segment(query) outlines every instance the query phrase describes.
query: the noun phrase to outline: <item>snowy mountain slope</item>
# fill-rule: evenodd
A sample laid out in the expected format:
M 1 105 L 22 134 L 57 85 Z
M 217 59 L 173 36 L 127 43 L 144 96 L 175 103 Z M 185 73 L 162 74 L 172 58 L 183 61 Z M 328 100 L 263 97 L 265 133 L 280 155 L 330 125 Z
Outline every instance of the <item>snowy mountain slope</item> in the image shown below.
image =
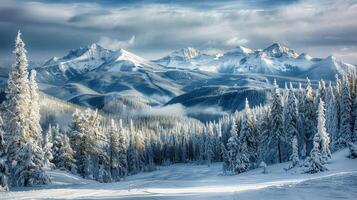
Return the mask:
M 109 99 L 113 99 L 113 96 L 122 99 L 126 102 L 138 99 L 138 105 L 144 102 L 148 105 L 163 105 L 172 98 L 185 93 L 181 89 L 194 82 L 198 82 L 209 79 L 211 75 L 206 73 L 196 71 L 168 68 L 158 65 L 125 50 L 111 51 L 104 48 L 96 44 L 93 44 L 88 47 L 70 51 L 67 55 L 61 58 L 52 58 L 41 67 L 37 68 L 38 74 L 37 78 L 40 83 L 40 89 L 46 93 L 65 100 L 85 106 L 101 108 L 105 106 Z M 194 57 L 194 52 L 186 52 L 187 56 Z M 134 96 L 138 98 L 131 98 Z
M 349 70 L 354 69 L 356 66 L 344 63 L 331 56 L 324 59 L 317 58 L 313 58 L 305 53 L 299 54 L 292 50 L 278 43 L 275 43 L 270 46 L 262 50 L 253 50 L 245 47 L 239 46 L 225 53 L 219 57 L 212 55 L 203 54 L 196 50 L 193 51 L 195 56 L 187 56 L 184 49 L 177 51 L 161 59 L 154 61 L 159 64 L 169 67 L 184 68 L 196 69 L 204 71 L 210 71 L 235 74 L 248 73 L 257 73 L 275 75 L 294 76 L 303 77 L 309 75 L 314 79 L 323 79 L 333 80 L 335 73 L 342 74 Z M 319 70 L 313 70 L 316 68 L 321 68 L 324 72 L 323 76 L 319 74 Z
M 253 105 L 264 103 L 266 99 L 265 91 L 271 86 L 273 79 L 277 79 L 282 87 L 285 81 L 304 82 L 306 77 L 318 80 L 322 78 L 333 81 L 335 73 L 343 73 L 354 66 L 342 62 L 333 57 L 322 59 L 313 58 L 306 54 L 299 54 L 279 44 L 274 44 L 262 50 L 254 50 L 241 46 L 231 50 L 219 57 L 205 54 L 193 48 L 182 49 L 154 62 L 147 60 L 125 50 L 112 51 L 95 44 L 86 47 L 71 51 L 61 58 L 52 58 L 42 66 L 37 68 L 40 85 L 40 89 L 46 93 L 70 102 L 85 106 L 104 108 L 107 103 L 117 98 L 128 105 L 141 105 L 160 106 L 169 104 L 180 103 L 188 107 L 217 107 L 225 111 L 230 111 L 242 108 L 246 96 Z M 225 73 L 210 72 L 216 71 Z
M 217 56 L 210 55 L 202 53 L 196 49 L 195 49 L 191 47 L 187 47 L 189 48 L 185 48 L 175 51 L 167 56 L 163 57 L 163 58 L 153 61 L 154 62 L 161 65 L 168 67 L 176 68 L 191 69 L 199 69 L 204 71 L 208 71 L 215 72 L 216 70 L 216 65 L 218 64 L 217 60 Z
M 50 198 L 61 199 L 168 199 L 239 199 L 243 200 L 260 199 L 271 200 L 282 199 L 294 199 L 298 200 L 303 199 L 355 199 L 357 192 L 356 183 L 357 185 L 357 159 L 352 160 L 347 158 L 347 149 L 332 154 L 332 159 L 327 165 L 330 171 L 314 174 L 301 174 L 297 168 L 290 171 L 283 170 L 290 164 L 285 163 L 268 166 L 268 174 L 263 174 L 261 169 L 252 170 L 248 172 L 233 176 L 221 176 L 221 163 L 212 164 L 210 168 L 205 165 L 185 164 L 176 164 L 171 166 L 165 167 L 153 172 L 142 173 L 128 177 L 120 182 L 104 184 L 86 180 L 62 171 L 48 171 L 53 179 L 53 184 L 46 186 L 26 189 L 18 188 L 15 191 L 2 193 L 2 199 L 46 199 Z
M 300 82 L 304 88 L 307 79 L 303 78 L 296 78 L 285 76 L 254 74 L 222 74 L 215 78 L 202 82 L 195 83 L 190 85 L 190 90 L 183 94 L 173 98 L 166 104 L 174 104 L 179 103 L 191 109 L 195 107 L 208 107 L 219 108 L 223 111 L 227 111 L 229 112 L 243 109 L 245 101 L 247 97 L 251 106 L 259 105 L 268 102 L 273 84 L 274 80 L 276 80 L 278 85 L 283 88 L 286 83 L 292 82 L 294 87 L 298 87 Z M 316 81 L 311 81 L 312 85 L 316 87 Z M 201 116 L 197 118 L 204 120 Z
M 117 51 L 112 51 L 104 48 L 99 45 L 94 43 L 87 47 L 81 48 L 75 50 L 71 50 L 67 55 L 61 58 L 52 58 L 45 63 L 42 67 L 36 68 L 38 75 L 37 79 L 43 82 L 52 83 L 65 82 L 75 77 L 96 69 L 102 66 L 111 66 L 108 70 L 112 72 L 129 71 L 135 71 L 141 68 L 146 68 L 156 70 L 161 67 L 157 65 L 125 50 L 121 49 Z

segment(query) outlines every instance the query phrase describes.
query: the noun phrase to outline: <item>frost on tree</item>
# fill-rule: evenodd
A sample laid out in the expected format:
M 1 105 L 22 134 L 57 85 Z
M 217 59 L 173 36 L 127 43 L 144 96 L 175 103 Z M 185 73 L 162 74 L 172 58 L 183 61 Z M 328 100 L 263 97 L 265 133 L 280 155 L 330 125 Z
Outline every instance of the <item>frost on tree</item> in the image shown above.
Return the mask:
M 349 83 L 347 79 L 347 77 L 346 76 L 343 80 L 341 95 L 340 108 L 340 127 L 338 140 L 336 144 L 338 148 L 346 147 L 349 142 L 351 142 L 352 136 L 352 102 L 350 94 L 350 88 Z
M 228 157 L 228 161 L 229 165 L 228 168 L 232 173 L 236 173 L 235 169 L 236 169 L 237 164 L 238 148 L 239 141 L 238 140 L 238 135 L 236 127 L 237 126 L 233 118 L 232 122 L 230 134 L 231 136 L 228 140 L 227 147 L 228 153 L 227 151 Z
M 70 145 L 69 137 L 65 134 L 62 134 L 59 129 L 57 125 L 54 129 L 54 135 L 55 135 L 53 151 L 55 156 L 54 157 L 54 161 L 57 168 L 62 170 L 66 170 L 74 173 L 76 172 L 76 168 L 74 156 L 74 152 Z
M 253 117 L 250 109 L 248 100 L 246 98 L 246 102 L 243 116 L 242 121 L 240 133 L 238 139 L 238 145 L 237 143 L 238 149 L 237 156 L 235 162 L 236 162 L 234 168 L 235 173 L 241 173 L 246 171 L 250 169 L 250 168 L 254 168 L 257 160 L 257 139 L 254 135 L 254 126 L 253 128 L 254 119 Z
M 9 189 L 9 185 L 8 178 L 9 174 L 8 167 L 6 162 L 7 158 L 6 155 L 7 155 L 6 151 L 6 147 L 4 139 L 4 135 L 3 122 L 1 115 L 0 118 L 0 192 L 3 191 L 8 191 Z
M 272 133 L 269 139 L 269 146 L 274 153 L 272 156 L 274 160 L 275 158 L 275 163 L 278 162 L 280 163 L 283 162 L 283 153 L 282 151 L 284 139 L 285 139 L 283 127 L 283 112 L 282 99 L 278 86 L 274 80 L 274 85 L 273 98 L 271 107 L 272 127 Z
M 314 136 L 313 141 L 313 148 L 310 153 L 310 157 L 307 158 L 305 166 L 307 166 L 307 168 L 306 172 L 309 173 L 316 173 L 322 171 L 326 171 L 327 169 L 324 165 L 327 161 L 327 159 L 331 157 L 329 149 L 329 137 L 326 131 L 325 122 L 324 107 L 324 103 L 321 98 L 320 101 L 318 108 L 318 120 L 317 131 Z
M 297 140 L 297 136 L 299 135 L 298 130 L 298 109 L 297 100 L 293 91 L 291 91 L 290 93 L 289 91 L 287 103 L 284 108 L 285 112 L 284 119 L 284 127 L 286 135 L 286 140 L 290 140 L 295 136 Z M 292 154 L 291 148 L 289 148 L 293 145 L 289 141 L 289 145 L 283 145 L 288 149 L 284 149 L 284 157 Z M 292 87 L 290 87 L 290 90 L 292 90 Z
M 323 160 L 320 152 L 320 148 L 319 143 L 314 141 L 313 144 L 313 148 L 310 153 L 310 156 L 306 159 L 305 163 L 305 167 L 307 167 L 306 171 L 304 172 L 309 173 L 317 173 L 323 171 L 327 171 L 327 169 L 323 164 Z
M 36 80 L 36 72 L 35 70 L 31 70 L 30 78 L 29 83 L 30 100 L 29 103 L 29 123 L 30 123 L 29 127 L 31 135 L 30 136 L 37 144 L 35 145 L 40 145 L 42 141 L 41 140 L 41 135 L 42 129 L 40 123 L 40 117 L 41 119 L 40 112 L 39 97 L 38 90 L 38 86 Z
M 292 153 L 290 157 L 290 161 L 291 161 L 289 168 L 289 169 L 293 168 L 298 165 L 300 161 L 299 159 L 298 144 L 298 140 L 296 135 L 294 135 L 292 141 Z
M 31 140 L 25 144 L 21 145 L 18 154 L 19 152 L 19 157 L 22 159 L 21 162 L 18 162 L 15 169 L 16 183 L 17 186 L 29 186 L 47 184 L 51 181 L 50 180 L 46 173 L 43 170 L 38 164 L 41 160 L 43 158 L 39 157 L 42 156 L 38 153 L 41 152 L 40 148 L 37 146 L 33 146 L 34 142 Z
M 337 150 L 335 145 L 338 140 L 338 130 L 339 132 L 338 123 L 338 117 L 337 106 L 338 102 L 335 95 L 335 91 L 330 81 L 328 88 L 327 89 L 325 100 L 326 98 L 326 127 L 327 131 L 330 135 L 331 141 L 331 147 L 332 151 Z
M 45 167 L 52 169 L 55 168 L 55 165 L 51 162 L 53 158 L 52 151 L 53 144 L 52 141 L 52 129 L 51 125 L 50 125 L 47 131 L 44 136 L 43 146 L 44 156 L 44 163 Z
M 109 134 L 109 154 L 110 172 L 113 179 L 117 180 L 121 177 L 125 176 L 127 174 L 126 147 L 126 143 L 125 138 L 123 134 L 123 127 L 121 126 L 118 127 L 112 119 Z
M 348 146 L 350 153 L 348 157 L 352 159 L 356 159 L 357 157 L 357 144 L 355 143 L 350 142 L 348 145 Z
M 313 92 L 310 80 L 308 78 L 307 80 L 307 84 L 305 92 L 304 107 L 303 111 L 302 109 L 304 121 L 303 125 L 304 127 L 304 135 L 303 148 L 304 148 L 303 152 L 309 153 L 311 151 L 313 144 L 313 139 L 314 135 L 316 132 L 316 121 L 317 117 L 316 106 Z
M 30 82 L 28 78 L 26 51 L 21 37 L 21 33 L 19 32 L 16 38 L 15 45 L 15 63 L 12 67 L 9 74 L 8 84 L 6 90 L 6 98 L 5 105 L 6 111 L 7 135 L 5 138 L 8 144 L 7 149 L 8 156 L 7 158 L 11 174 L 11 181 L 14 186 L 30 186 L 36 184 L 46 184 L 50 182 L 49 178 L 43 170 L 44 165 L 43 158 L 44 157 L 41 145 L 41 133 L 39 109 L 38 105 L 37 86 L 34 80 L 34 72 Z
M 81 113 L 79 112 L 74 113 L 72 125 L 71 136 L 73 139 L 76 154 L 75 155 L 76 163 L 78 172 L 82 177 L 90 179 L 98 179 L 98 175 L 99 165 L 104 163 L 108 163 L 108 159 L 107 155 L 103 151 L 103 149 L 100 142 L 104 140 L 101 125 L 100 127 L 101 117 L 98 112 L 88 109 Z

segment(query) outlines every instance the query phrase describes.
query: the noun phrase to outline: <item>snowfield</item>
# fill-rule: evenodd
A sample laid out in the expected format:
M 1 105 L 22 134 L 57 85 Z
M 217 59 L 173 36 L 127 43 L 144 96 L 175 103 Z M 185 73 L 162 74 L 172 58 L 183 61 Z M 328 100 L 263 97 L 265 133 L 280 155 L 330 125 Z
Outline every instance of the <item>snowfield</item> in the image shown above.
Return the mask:
M 347 149 L 335 153 L 327 166 L 329 171 L 316 174 L 302 174 L 299 168 L 285 172 L 284 168 L 288 167 L 288 163 L 278 164 L 268 166 L 269 174 L 263 174 L 261 169 L 252 170 L 248 172 L 233 176 L 222 176 L 221 163 L 215 163 L 209 167 L 205 165 L 185 164 L 177 164 L 166 167 L 162 167 L 157 171 L 138 174 L 127 178 L 121 182 L 104 184 L 89 180 L 85 180 L 74 175 L 59 171 L 48 171 L 53 180 L 51 185 L 39 187 L 27 188 L 16 188 L 10 192 L 0 193 L 0 199 L 206 199 L 233 199 L 237 200 L 268 199 L 287 199 L 291 200 L 300 199 L 356 199 L 357 195 L 357 159 L 353 160 L 346 158 L 348 152 Z

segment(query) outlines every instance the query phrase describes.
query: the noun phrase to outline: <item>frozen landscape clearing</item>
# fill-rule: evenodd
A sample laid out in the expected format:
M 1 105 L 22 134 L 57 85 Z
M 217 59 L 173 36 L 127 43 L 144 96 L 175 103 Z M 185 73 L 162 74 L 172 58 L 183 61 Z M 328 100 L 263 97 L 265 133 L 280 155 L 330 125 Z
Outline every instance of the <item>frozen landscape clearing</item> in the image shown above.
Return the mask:
M 302 174 L 298 168 L 287 172 L 283 169 L 288 166 L 288 163 L 278 164 L 268 166 L 269 174 L 263 174 L 261 169 L 257 169 L 233 176 L 222 176 L 221 163 L 214 164 L 209 167 L 205 165 L 183 164 L 178 164 L 166 167 L 162 167 L 157 171 L 142 173 L 128 177 L 123 181 L 115 183 L 99 183 L 94 181 L 86 180 L 71 174 L 60 171 L 49 171 L 54 183 L 46 186 L 33 188 L 15 188 L 14 191 L 2 193 L 0 199 L 221 199 L 234 199 L 238 200 L 251 199 L 287 199 L 291 200 L 298 199 L 356 199 L 357 195 L 357 160 L 347 159 L 348 150 L 344 149 L 333 154 L 330 162 L 326 165 L 329 171 L 315 174 Z

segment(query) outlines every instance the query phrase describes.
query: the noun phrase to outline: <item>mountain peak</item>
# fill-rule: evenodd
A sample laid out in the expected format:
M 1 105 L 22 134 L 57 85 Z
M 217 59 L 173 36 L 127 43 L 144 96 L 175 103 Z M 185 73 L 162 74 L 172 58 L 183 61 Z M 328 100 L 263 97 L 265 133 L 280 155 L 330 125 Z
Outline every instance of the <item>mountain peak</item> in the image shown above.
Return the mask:
M 172 53 L 174 54 L 171 55 L 176 56 L 182 57 L 188 60 L 191 59 L 198 57 L 200 55 L 201 55 L 200 51 L 192 47 L 185 47 L 187 48 L 183 48 Z
M 274 43 L 265 49 L 263 51 L 269 54 L 274 57 L 280 57 L 284 55 L 286 55 L 290 57 L 294 57 L 294 58 L 298 57 L 298 54 L 292 50 L 291 50 L 285 46 L 279 43 Z

